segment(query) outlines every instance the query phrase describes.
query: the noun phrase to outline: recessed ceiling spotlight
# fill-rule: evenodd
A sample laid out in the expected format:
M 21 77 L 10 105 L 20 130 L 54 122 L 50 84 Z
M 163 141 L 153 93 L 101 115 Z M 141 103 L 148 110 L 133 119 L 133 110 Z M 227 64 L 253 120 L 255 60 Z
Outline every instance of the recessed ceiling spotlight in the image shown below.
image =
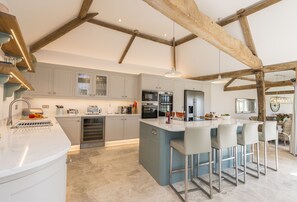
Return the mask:
M 122 22 L 122 19 L 120 18 L 119 17 L 118 22 Z

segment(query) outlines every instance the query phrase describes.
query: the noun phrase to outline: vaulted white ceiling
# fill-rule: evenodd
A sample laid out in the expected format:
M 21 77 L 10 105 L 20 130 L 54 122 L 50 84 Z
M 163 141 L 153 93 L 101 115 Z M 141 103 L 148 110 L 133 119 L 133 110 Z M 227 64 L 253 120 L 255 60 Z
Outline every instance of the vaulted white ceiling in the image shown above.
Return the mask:
M 136 37 L 122 65 L 117 63 L 131 36 L 126 34 L 89 23 L 85 23 L 35 53 L 38 61 L 114 71 L 134 73 L 145 73 L 162 74 L 172 68 L 171 47 Z M 297 0 L 286 0 L 273 5 L 248 17 L 258 54 L 264 65 L 279 63 L 297 60 L 296 50 L 297 44 L 297 28 L 294 24 L 297 17 Z M 48 1 L 28 0 L 9 0 L 7 2 L 11 13 L 17 16 L 26 43 L 30 45 L 69 21 L 78 16 L 83 0 L 52 0 Z M 144 33 L 171 40 L 173 35 L 173 22 L 141 0 L 94 0 L 89 11 L 100 13 L 94 18 L 131 29 L 136 29 Z M 222 52 L 200 39 L 196 38 L 177 47 L 177 69 L 187 75 L 196 76 L 217 73 L 220 65 L 222 72 L 243 69 L 248 67 Z M 241 9 L 257 2 L 259 0 L 196 0 L 199 9 L 215 20 L 225 17 Z M 243 37 L 238 21 L 223 27 L 233 36 L 243 41 Z M 191 33 L 176 24 L 174 35 L 178 39 Z M 221 54 L 221 60 L 219 64 L 219 54 Z

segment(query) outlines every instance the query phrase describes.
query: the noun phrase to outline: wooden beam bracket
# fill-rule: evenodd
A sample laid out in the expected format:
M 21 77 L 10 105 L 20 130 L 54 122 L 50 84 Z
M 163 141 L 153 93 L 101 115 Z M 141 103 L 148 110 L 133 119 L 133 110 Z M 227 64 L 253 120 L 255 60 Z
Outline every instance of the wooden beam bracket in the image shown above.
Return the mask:
M 134 33 L 131 37 L 122 55 L 118 63 L 121 64 L 123 61 L 131 46 L 135 38 L 138 34 L 139 32 L 138 30 L 134 30 Z

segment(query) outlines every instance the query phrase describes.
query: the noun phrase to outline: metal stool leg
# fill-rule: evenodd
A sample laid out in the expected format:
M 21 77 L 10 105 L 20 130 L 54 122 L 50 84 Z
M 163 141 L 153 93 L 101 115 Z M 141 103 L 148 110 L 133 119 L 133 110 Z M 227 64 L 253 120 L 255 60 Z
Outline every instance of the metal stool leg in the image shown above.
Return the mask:
M 278 142 L 279 141 L 275 140 L 275 157 L 276 171 L 278 170 Z
M 172 184 L 172 165 L 173 153 L 173 149 L 174 148 L 170 147 L 170 174 L 169 183 Z
M 246 145 L 242 146 L 244 147 L 243 150 L 244 165 L 244 183 L 246 183 L 246 166 L 247 162 L 246 155 Z
M 197 154 L 197 176 L 199 176 L 199 172 L 200 158 L 200 154 Z
M 184 181 L 185 187 L 185 202 L 189 201 L 188 200 L 188 157 L 186 154 L 185 159 L 185 177 Z
M 211 159 L 212 155 L 210 151 L 209 154 L 209 180 L 210 194 L 210 198 L 212 199 L 213 198 L 212 185 L 212 157 Z
M 264 141 L 264 175 L 268 174 L 267 173 L 267 143 L 269 142 Z
M 222 149 L 219 149 L 218 154 L 218 163 L 219 163 L 218 167 L 219 177 L 219 192 L 221 192 L 221 187 L 222 173 Z
M 193 181 L 194 173 L 194 166 L 193 159 L 193 155 L 191 155 L 191 181 Z
M 258 141 L 256 148 L 257 146 L 257 175 L 259 179 L 260 176 L 260 162 L 259 147 L 259 143 Z
M 235 155 L 234 153 L 235 161 L 235 173 L 236 183 L 236 187 L 238 184 L 238 158 L 237 153 L 238 155 L 238 150 L 237 146 L 233 147 L 235 148 Z

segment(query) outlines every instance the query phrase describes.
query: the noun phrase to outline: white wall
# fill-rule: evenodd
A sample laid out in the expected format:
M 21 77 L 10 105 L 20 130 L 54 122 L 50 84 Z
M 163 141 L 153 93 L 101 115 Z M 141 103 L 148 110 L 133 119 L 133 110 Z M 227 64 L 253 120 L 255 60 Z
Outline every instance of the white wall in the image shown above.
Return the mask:
M 42 105 L 49 105 L 49 109 L 43 109 L 45 114 L 45 116 L 55 115 L 56 113 L 56 105 L 63 105 L 66 113 L 66 110 L 70 108 L 73 109 L 78 109 L 80 113 L 84 113 L 87 111 L 87 107 L 90 105 L 96 105 L 102 109 L 102 113 L 107 113 L 108 111 L 108 107 L 110 107 L 112 113 L 114 113 L 118 111 L 118 106 L 128 106 L 134 102 L 130 101 L 124 101 L 104 100 L 96 100 L 72 99 L 68 99 L 48 98 L 33 98 L 29 100 L 33 108 L 42 108 Z M 140 112 L 140 109 L 138 105 L 138 112 Z
M 231 91 L 227 92 L 223 91 L 224 85 L 225 84 L 212 84 L 211 87 L 211 111 L 216 112 L 217 115 L 228 113 L 233 117 L 236 118 L 240 118 L 247 119 L 251 116 L 257 116 L 257 113 L 249 114 L 235 114 L 235 99 L 238 98 L 246 98 L 257 99 L 257 94 L 256 90 Z M 281 104 L 280 106 L 280 110 L 277 112 L 272 112 L 270 108 L 270 98 L 273 96 L 266 96 L 266 116 L 270 116 L 274 114 L 283 113 L 291 114 L 293 110 L 293 104 Z M 293 101 L 293 96 L 294 95 L 291 94 L 287 95 L 281 95 L 279 96 L 290 97 Z
M 257 113 L 249 114 L 235 114 L 235 99 L 238 98 L 244 98 L 257 99 L 257 95 L 256 90 L 252 90 L 234 91 L 229 91 L 227 92 L 223 91 L 224 85 L 225 84 L 211 84 L 211 111 L 216 113 L 216 115 L 226 114 L 226 113 L 230 114 L 232 118 L 248 119 L 251 116 L 257 116 Z

